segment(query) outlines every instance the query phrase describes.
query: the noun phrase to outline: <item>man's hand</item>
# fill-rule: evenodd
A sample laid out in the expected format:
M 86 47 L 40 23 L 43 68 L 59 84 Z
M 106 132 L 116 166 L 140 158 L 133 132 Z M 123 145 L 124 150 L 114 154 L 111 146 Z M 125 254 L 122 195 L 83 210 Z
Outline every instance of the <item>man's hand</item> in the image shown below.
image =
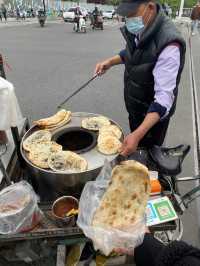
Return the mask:
M 115 65 L 121 64 L 122 62 L 122 60 L 120 56 L 119 55 L 115 55 L 117 56 L 114 56 L 108 59 L 97 64 L 95 68 L 94 75 L 101 75 L 105 73 L 109 68 Z
M 140 139 L 140 138 L 135 132 L 135 131 L 125 137 L 124 141 L 122 145 L 121 151 L 121 155 L 126 156 L 127 156 L 135 152 L 137 149 Z
M 98 65 L 96 65 L 94 75 L 101 75 L 105 73 L 112 65 L 111 66 L 111 61 L 108 59 L 102 62 L 96 64 Z
M 154 125 L 158 122 L 159 122 L 160 118 L 159 114 L 155 112 L 151 113 L 148 113 L 145 118 L 141 125 L 134 131 L 132 133 L 125 137 L 124 141 L 122 145 L 121 151 L 121 155 L 126 156 L 127 156 L 135 152 L 137 148 L 140 141 Z

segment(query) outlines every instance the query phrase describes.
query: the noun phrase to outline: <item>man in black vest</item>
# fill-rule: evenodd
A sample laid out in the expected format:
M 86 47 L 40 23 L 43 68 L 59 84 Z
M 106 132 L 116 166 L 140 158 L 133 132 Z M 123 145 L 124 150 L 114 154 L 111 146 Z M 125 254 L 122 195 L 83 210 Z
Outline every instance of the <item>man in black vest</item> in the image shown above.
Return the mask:
M 132 153 L 137 149 L 138 145 L 148 148 L 153 145 L 157 145 L 161 146 L 163 144 L 169 123 L 171 117 L 175 111 L 178 91 L 178 86 L 184 65 L 186 47 L 183 39 L 173 23 L 164 14 L 159 4 L 157 4 L 152 0 L 123 0 L 117 9 L 117 13 L 125 17 L 125 26 L 120 29 L 126 41 L 126 48 L 117 55 L 97 64 L 95 70 L 95 74 L 102 75 L 111 67 L 120 64 L 125 64 L 124 81 L 124 97 L 127 110 L 129 114 L 129 121 L 131 132 L 125 139 L 121 151 L 122 155 L 128 155 Z

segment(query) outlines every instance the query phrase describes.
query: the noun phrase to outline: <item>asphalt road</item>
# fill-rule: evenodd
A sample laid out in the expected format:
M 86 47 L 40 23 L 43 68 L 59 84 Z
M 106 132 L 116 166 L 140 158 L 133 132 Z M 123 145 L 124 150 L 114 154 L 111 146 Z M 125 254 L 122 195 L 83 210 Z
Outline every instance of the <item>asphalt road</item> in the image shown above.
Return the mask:
M 106 25 L 104 31 L 99 30 L 93 31 L 89 29 L 86 34 L 77 34 L 72 31 L 72 24 L 58 23 L 48 23 L 45 28 L 40 28 L 38 24 L 33 24 L 28 26 L 0 28 L 1 39 L 0 46 L 0 50 L 13 70 L 7 70 L 7 78 L 15 85 L 16 91 L 24 116 L 28 117 L 32 120 L 47 116 L 53 114 L 56 110 L 56 106 L 66 97 L 86 81 L 92 77 L 95 64 L 100 60 L 117 53 L 124 47 L 125 43 L 120 33 L 117 23 Z M 103 114 L 115 120 L 128 132 L 128 121 L 123 99 L 123 66 L 117 66 L 109 71 L 107 74 L 97 79 L 78 95 L 71 100 L 67 105 L 67 109 L 74 111 L 85 111 Z M 176 114 L 172 120 L 168 134 L 166 144 L 170 146 L 177 145 L 181 143 L 188 143 L 192 145 L 192 150 L 184 162 L 183 167 L 182 176 L 189 176 L 194 174 L 195 161 L 194 160 L 194 146 L 192 112 L 191 87 L 189 60 L 188 54 L 186 57 L 186 63 L 179 90 L 179 96 Z M 183 239 L 194 245 L 200 246 L 199 241 L 198 220 L 195 203 L 184 215 L 184 234 Z M 198 68 L 199 61 L 197 62 L 199 40 L 199 36 L 195 36 L 193 40 L 195 64 Z M 180 189 L 184 192 L 191 188 L 195 184 L 183 184 Z M 188 37 L 187 32 L 184 25 L 179 26 L 187 40 Z M 198 72 L 197 73 L 197 85 L 200 84 Z

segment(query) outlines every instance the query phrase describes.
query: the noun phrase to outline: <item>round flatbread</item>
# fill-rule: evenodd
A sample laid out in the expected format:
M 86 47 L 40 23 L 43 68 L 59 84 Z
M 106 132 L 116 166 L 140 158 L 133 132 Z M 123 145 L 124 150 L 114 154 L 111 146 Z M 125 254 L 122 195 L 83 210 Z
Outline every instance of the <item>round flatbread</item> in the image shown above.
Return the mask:
M 27 155 L 29 160 L 35 165 L 41 168 L 47 169 L 48 167 L 49 169 L 48 161 L 48 157 L 49 159 L 50 155 L 62 150 L 62 146 L 52 141 L 45 141 L 47 142 L 36 143 L 31 145 L 29 154 Z
M 150 193 L 150 187 L 149 174 L 148 170 L 145 166 L 138 162 L 132 160 L 123 162 L 115 167 L 114 168 L 111 175 L 111 181 L 108 187 L 101 200 L 100 204 L 95 213 L 93 218 L 92 225 L 96 227 L 109 228 L 113 228 L 125 230 L 130 228 L 139 220 L 143 218 L 145 213 L 147 203 Z
M 107 126 L 111 124 L 110 120 L 107 118 L 103 116 L 99 116 L 97 117 L 92 117 L 86 118 L 82 120 L 82 127 L 89 130 L 97 131 L 104 126 Z
M 118 137 L 116 138 L 120 139 L 122 135 L 122 132 L 120 128 L 115 125 L 110 125 L 106 126 L 102 126 L 104 127 L 100 128 L 99 132 L 99 135 L 104 135 L 104 136 L 108 135 Z
M 73 152 L 69 151 L 62 151 L 51 155 L 49 158 L 48 163 L 50 168 L 55 171 L 62 171 L 71 173 L 74 172 L 81 172 L 87 170 L 87 162 L 84 158 Z
M 50 141 L 52 136 L 50 131 L 46 130 L 40 130 L 38 131 L 37 131 L 32 134 L 24 140 L 22 145 L 24 149 L 24 150 L 29 151 L 30 151 L 30 146 L 33 144 L 40 142 L 46 141 Z
M 32 122 L 36 125 L 40 127 L 45 127 L 54 126 L 58 124 L 63 121 L 63 120 L 66 119 L 66 115 L 68 120 L 69 118 L 67 117 L 71 117 L 71 112 L 69 111 L 65 111 L 67 110 L 63 109 L 59 111 L 54 115 L 50 117 L 45 118 Z
M 97 146 L 98 150 L 102 153 L 106 155 L 110 155 L 118 153 L 120 148 L 121 148 L 122 143 L 120 142 L 118 138 L 111 136 L 102 136 L 99 140 Z

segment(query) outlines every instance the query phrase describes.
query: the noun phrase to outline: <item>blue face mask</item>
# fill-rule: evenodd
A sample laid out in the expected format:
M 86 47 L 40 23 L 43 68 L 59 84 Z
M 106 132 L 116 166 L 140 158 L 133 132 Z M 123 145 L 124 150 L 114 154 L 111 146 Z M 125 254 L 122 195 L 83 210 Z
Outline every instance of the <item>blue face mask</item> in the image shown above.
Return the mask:
M 127 30 L 131 33 L 136 35 L 137 34 L 141 32 L 144 28 L 145 27 L 143 21 L 142 16 L 137 16 L 139 17 L 135 17 L 125 18 L 126 26 Z

